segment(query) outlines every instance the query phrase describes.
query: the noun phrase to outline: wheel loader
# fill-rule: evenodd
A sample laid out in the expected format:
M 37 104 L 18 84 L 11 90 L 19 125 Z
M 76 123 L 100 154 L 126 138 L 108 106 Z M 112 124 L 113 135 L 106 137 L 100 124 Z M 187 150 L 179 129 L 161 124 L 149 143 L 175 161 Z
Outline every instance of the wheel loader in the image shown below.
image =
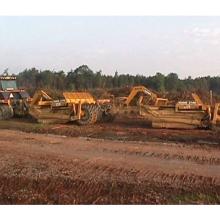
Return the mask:
M 175 103 L 174 102 L 164 98 L 160 98 L 154 93 L 145 87 L 143 86 L 137 86 L 133 87 L 130 93 L 127 97 L 117 97 L 113 99 L 113 106 L 112 110 L 115 111 L 111 114 L 122 115 L 126 115 L 130 114 L 141 116 L 145 119 L 151 122 L 153 128 L 177 128 L 182 129 L 205 128 L 211 128 L 216 126 L 220 124 L 220 103 L 216 103 L 215 105 L 205 105 L 201 100 L 197 94 L 192 93 L 192 100 L 188 101 L 179 101 Z
M 31 99 L 29 95 L 24 89 L 20 89 L 17 87 L 16 80 L 16 76 L 11 75 L 7 74 L 4 74 L 0 76 L 0 120 L 12 118 L 13 116 L 22 117 L 27 116 L 28 114 L 29 103 L 31 102 Z

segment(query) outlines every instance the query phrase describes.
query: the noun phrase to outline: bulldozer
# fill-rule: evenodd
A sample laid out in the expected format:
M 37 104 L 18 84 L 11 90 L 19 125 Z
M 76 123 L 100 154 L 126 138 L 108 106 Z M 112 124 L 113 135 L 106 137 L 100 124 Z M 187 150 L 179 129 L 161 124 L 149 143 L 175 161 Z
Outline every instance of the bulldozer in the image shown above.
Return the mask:
M 31 101 L 31 99 L 29 95 L 26 91 L 25 89 L 18 88 L 16 82 L 16 76 L 7 74 L 4 74 L 0 76 L 0 120 L 7 119 L 11 118 L 15 116 L 18 117 L 23 117 L 28 115 L 29 104 Z
M 138 115 L 151 122 L 153 128 L 174 128 L 183 129 L 206 128 L 211 128 L 215 127 L 220 124 L 220 103 L 212 104 L 208 105 L 204 104 L 196 93 L 192 93 L 192 100 L 188 101 L 181 101 L 175 102 L 171 100 L 171 101 L 165 98 L 161 98 L 147 88 L 143 86 L 136 86 L 131 89 L 131 91 L 127 97 L 117 97 L 113 99 L 113 105 L 114 113 L 111 113 L 116 115 L 133 114 Z

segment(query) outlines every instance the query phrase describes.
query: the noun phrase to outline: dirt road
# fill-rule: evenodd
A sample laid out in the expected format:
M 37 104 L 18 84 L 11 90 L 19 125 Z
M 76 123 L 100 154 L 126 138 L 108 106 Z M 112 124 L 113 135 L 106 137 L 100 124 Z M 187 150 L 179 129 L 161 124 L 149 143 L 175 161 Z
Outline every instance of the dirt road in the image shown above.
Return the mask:
M 220 204 L 220 149 L 217 145 L 209 146 L 199 144 L 179 143 L 164 141 L 147 141 L 143 142 L 127 141 L 119 141 L 89 138 L 83 137 L 73 137 L 59 136 L 48 134 L 25 133 L 25 132 L 1 129 L 0 132 L 0 203 L 3 204 L 168 204 L 191 203 Z

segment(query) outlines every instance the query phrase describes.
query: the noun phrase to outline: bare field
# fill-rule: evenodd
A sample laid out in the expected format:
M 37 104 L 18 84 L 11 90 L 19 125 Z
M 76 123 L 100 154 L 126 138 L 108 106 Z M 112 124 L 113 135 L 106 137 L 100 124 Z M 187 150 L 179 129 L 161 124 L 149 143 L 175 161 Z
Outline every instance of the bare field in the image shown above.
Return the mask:
M 220 136 L 218 132 L 199 130 L 181 130 L 153 129 L 148 127 L 146 123 L 141 120 L 132 121 L 119 119 L 114 123 L 82 127 L 70 124 L 42 125 L 20 120 L 0 122 L 0 204 L 7 204 L 220 204 Z

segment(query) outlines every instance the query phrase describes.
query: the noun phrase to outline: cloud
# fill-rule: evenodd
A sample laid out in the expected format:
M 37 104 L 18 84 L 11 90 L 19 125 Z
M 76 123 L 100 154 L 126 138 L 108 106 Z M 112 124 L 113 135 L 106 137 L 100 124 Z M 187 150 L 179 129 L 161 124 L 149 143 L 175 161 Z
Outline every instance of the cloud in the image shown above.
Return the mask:
M 192 28 L 191 30 L 189 30 L 186 32 L 184 33 L 188 33 L 197 37 L 206 37 L 212 35 L 216 32 L 214 29 L 212 30 L 209 28 L 205 28 L 196 27 Z
M 186 35 L 185 36 L 192 38 L 193 42 L 198 43 L 208 43 L 212 45 L 220 45 L 220 28 L 218 27 L 201 27 L 197 26 L 195 27 L 186 29 L 182 32 Z
M 104 49 L 100 48 L 96 50 L 96 53 L 99 54 L 105 54 L 106 51 Z

